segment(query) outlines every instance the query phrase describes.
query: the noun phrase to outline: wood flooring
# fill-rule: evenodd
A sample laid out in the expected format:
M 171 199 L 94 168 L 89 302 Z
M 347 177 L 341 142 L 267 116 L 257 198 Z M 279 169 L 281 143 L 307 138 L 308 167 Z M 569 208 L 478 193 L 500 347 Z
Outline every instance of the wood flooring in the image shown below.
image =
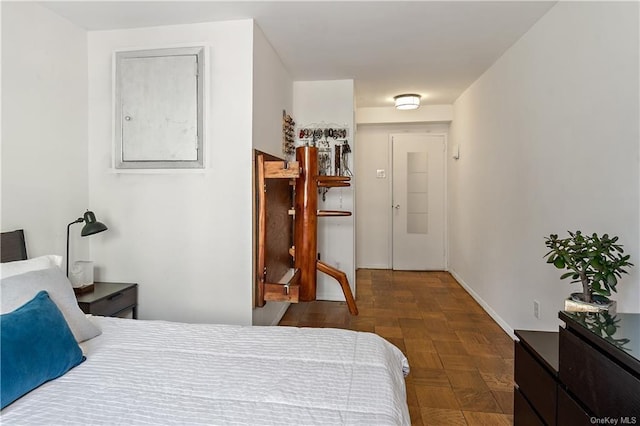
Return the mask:
M 511 425 L 513 421 L 513 341 L 456 281 L 451 275 L 445 272 L 414 272 L 362 269 L 357 271 L 357 302 L 359 316 L 351 316 L 344 302 L 317 301 L 290 305 L 279 325 L 309 327 L 331 327 L 376 333 L 400 348 L 408 358 L 411 371 L 406 379 L 407 399 L 413 425 L 451 425 L 488 426 Z

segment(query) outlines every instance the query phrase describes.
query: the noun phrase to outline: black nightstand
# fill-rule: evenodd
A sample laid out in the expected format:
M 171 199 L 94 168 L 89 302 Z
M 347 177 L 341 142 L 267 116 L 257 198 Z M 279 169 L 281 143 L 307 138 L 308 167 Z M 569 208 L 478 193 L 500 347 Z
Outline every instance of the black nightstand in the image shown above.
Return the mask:
M 93 291 L 82 294 L 76 295 L 79 306 L 84 313 L 100 316 L 121 316 L 131 311 L 133 319 L 137 319 L 137 283 L 96 282 Z

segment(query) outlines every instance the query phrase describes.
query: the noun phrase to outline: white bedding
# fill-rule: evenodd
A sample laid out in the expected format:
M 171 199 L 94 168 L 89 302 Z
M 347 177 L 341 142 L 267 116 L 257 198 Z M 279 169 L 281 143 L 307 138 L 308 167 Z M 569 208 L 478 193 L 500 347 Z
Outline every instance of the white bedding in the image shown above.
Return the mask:
M 409 368 L 406 358 L 397 348 L 374 334 L 342 330 L 283 327 L 249 327 L 218 325 L 203 325 L 91 317 L 103 330 L 102 335 L 81 344 L 87 360 L 61 377 L 43 385 L 1 411 L 0 422 L 4 425 L 118 425 L 206 424 L 211 425 L 243 424 L 260 425 L 284 424 L 299 425 L 319 424 L 408 425 L 410 421 L 406 401 L 404 378 Z

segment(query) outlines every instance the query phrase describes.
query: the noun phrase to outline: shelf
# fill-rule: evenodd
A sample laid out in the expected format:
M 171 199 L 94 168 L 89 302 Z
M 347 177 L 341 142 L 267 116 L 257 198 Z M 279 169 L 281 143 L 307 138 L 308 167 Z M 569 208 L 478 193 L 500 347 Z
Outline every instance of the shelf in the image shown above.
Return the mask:
M 318 175 L 316 178 L 318 182 L 344 181 L 350 181 L 352 177 L 348 176 L 343 176 L 323 175 Z
M 317 216 L 320 217 L 329 217 L 346 216 L 350 216 L 353 214 L 352 213 L 348 211 L 328 210 L 318 210 L 317 212 Z
M 294 303 L 299 303 L 299 292 L 300 270 L 296 268 L 288 278 L 288 281 L 280 283 L 264 283 L 264 297 L 265 301 L 284 301 Z
M 316 177 L 317 185 L 319 187 L 329 188 L 334 187 L 349 187 L 350 185 L 349 181 L 351 180 L 351 176 L 334 176 L 320 175 Z
M 300 176 L 300 168 L 298 162 L 272 161 L 264 161 L 264 178 L 296 178 Z
M 318 182 L 318 187 L 323 188 L 342 187 L 350 187 L 350 183 L 348 182 Z

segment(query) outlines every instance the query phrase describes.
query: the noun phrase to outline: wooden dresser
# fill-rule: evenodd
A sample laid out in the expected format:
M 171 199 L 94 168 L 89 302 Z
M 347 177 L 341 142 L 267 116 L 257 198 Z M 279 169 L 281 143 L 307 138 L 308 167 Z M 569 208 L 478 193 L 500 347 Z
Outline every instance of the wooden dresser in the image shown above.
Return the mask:
M 560 312 L 559 317 L 565 324 L 558 333 L 516 330 L 515 359 L 514 425 L 557 425 L 566 426 L 599 424 L 640 425 L 640 314 L 618 314 L 613 317 L 601 314 Z
M 558 370 L 558 332 L 528 331 L 516 330 L 515 335 L 520 340 L 515 342 L 515 365 L 514 378 L 516 385 L 514 391 L 514 425 L 556 425 L 556 417 Z
M 562 425 L 594 424 L 594 420 L 603 419 L 599 424 L 609 424 L 617 418 L 619 424 L 640 424 L 640 314 L 618 314 L 613 317 L 614 325 L 602 314 L 560 312 L 559 317 L 567 326 L 560 329 L 559 350 L 559 379 L 563 386 L 563 392 L 559 392 L 558 423 Z

